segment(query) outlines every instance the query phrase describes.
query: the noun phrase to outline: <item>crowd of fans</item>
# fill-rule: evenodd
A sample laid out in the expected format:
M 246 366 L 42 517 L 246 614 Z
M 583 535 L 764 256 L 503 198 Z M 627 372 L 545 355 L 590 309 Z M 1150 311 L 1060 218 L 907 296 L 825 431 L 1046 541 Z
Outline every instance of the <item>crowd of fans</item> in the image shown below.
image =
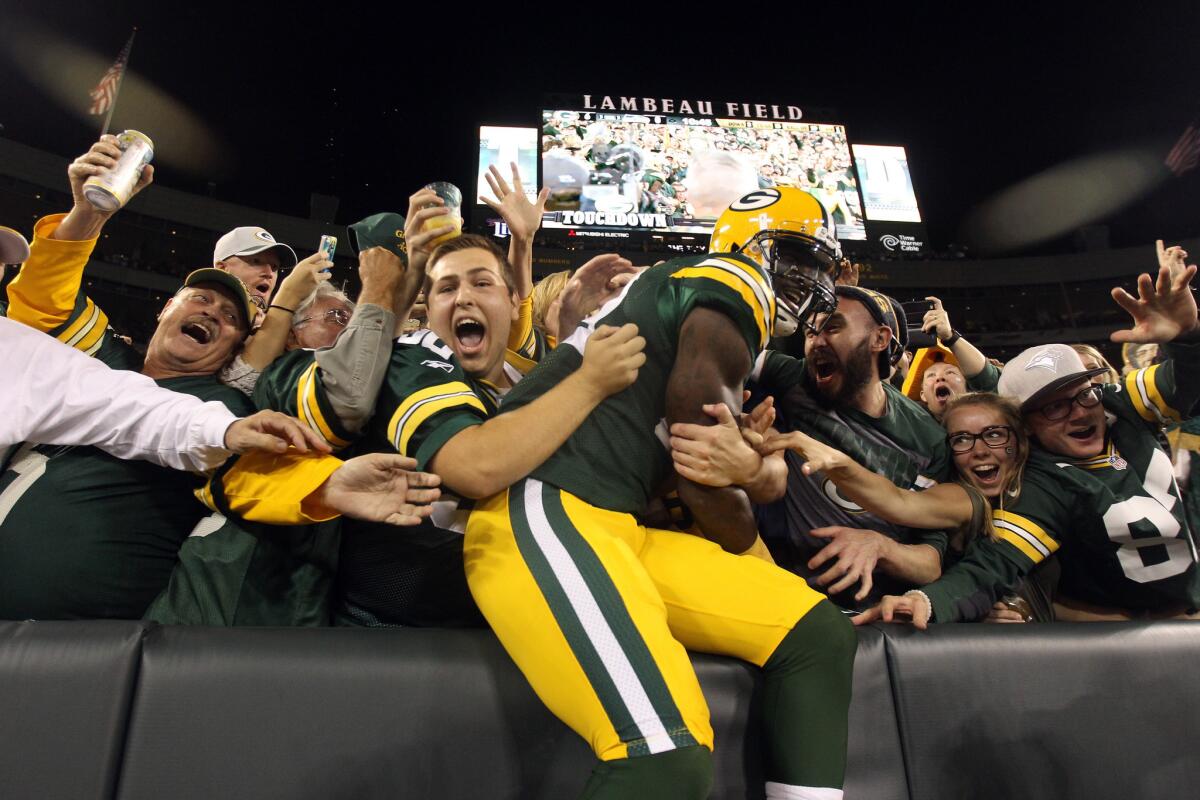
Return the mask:
M 1094 347 L 1046 342 L 999 364 L 972 344 L 934 296 L 918 319 L 887 295 L 859 285 L 856 266 L 835 258 L 795 276 L 766 255 L 753 271 L 754 239 L 737 242 L 741 255 L 695 256 L 646 267 L 609 253 L 533 283 L 532 248 L 547 198 L 527 199 L 514 166 L 511 181 L 493 172 L 493 205 L 512 231 L 508 252 L 471 233 L 448 240 L 444 204 L 427 188 L 411 195 L 406 215 L 381 213 L 350 227 L 363 288 L 355 299 L 330 286 L 323 254 L 303 255 L 249 223 L 225 234 L 161 310 L 143 356 L 122 340 L 82 277 L 111 217 L 83 199 L 82 184 L 121 155 L 108 136 L 70 165 L 71 208 L 36 221 L 30 247 L 12 230 L 3 233 L 6 260 L 24 263 L 2 300 L 4 348 L 31 348 L 28 328 L 46 333 L 9 390 L 41 375 L 45 421 L 26 395 L 0 445 L 0 619 L 150 618 L 161 622 L 226 625 L 492 625 L 539 693 L 564 675 L 557 644 L 524 642 L 544 569 L 584 548 L 619 587 L 630 558 L 659 580 L 648 543 L 669 549 L 670 560 L 746 581 L 748 614 L 773 614 L 780 633 L 745 650 L 671 630 L 681 644 L 744 656 L 784 687 L 805 673 L 790 660 L 814 646 L 837 655 L 817 668 L 843 675 L 791 709 L 843 727 L 853 646 L 839 608 L 858 624 L 875 620 L 1011 622 L 1196 617 L 1200 591 L 1192 534 L 1200 506 L 1191 416 L 1200 392 L 1197 315 L 1186 252 L 1159 244 L 1157 273 L 1113 294 L 1127 360 L 1119 374 Z M 751 128 L 711 130 L 713 149 L 749 153 L 766 185 L 813 189 L 844 168 L 819 141 L 808 174 L 773 174 L 773 155 L 790 164 L 787 142 Z M 635 747 L 712 747 L 685 694 L 671 685 L 683 718 L 672 734 L 598 734 L 591 743 L 606 761 L 634 754 Z M 654 201 L 686 208 L 687 157 L 661 132 L 643 127 L 636 145 L 655 155 Z M 600 163 L 598 148 L 621 145 L 625 131 L 558 119 L 553 144 Z M 144 414 L 178 395 L 220 417 L 189 437 Z M 777 753 L 769 786 L 839 787 L 841 778 Z M 736 601 L 677 575 L 663 579 L 693 607 Z M 80 351 L 132 380 L 127 386 L 82 371 Z M 789 316 L 803 345 L 767 342 Z M 622 532 L 620 560 L 594 533 L 605 526 Z M 548 702 L 577 730 L 595 727 L 564 703 Z M 541 537 L 564 536 L 565 526 L 582 532 L 552 551 Z M 87 429 L 54 416 L 74 413 L 98 423 Z M 638 496 L 659 470 L 673 478 Z M 54 400 L 69 385 L 87 402 Z M 567 613 L 542 585 L 555 619 Z M 628 612 L 642 627 L 644 608 L 630 600 Z M 496 543 L 515 524 L 512 552 Z M 800 635 L 820 623 L 819 646 Z

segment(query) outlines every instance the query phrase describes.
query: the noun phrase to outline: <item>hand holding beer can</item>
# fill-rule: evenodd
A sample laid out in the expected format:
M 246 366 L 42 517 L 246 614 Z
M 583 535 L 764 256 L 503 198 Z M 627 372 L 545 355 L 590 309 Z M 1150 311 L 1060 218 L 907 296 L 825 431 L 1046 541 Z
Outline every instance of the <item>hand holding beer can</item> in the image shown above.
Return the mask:
M 429 246 L 434 246 L 460 236 L 463 222 L 461 213 L 462 199 L 461 191 L 454 185 L 448 182 L 440 181 L 428 184 L 425 188 L 432 190 L 444 201 L 444 207 L 448 209 L 451 213 L 432 218 L 425 223 L 424 229 L 431 230 L 448 226 L 452 226 L 453 230 L 437 238 Z
M 151 162 L 154 152 L 153 140 L 137 130 L 126 130 L 116 137 L 118 146 L 123 152 L 114 167 L 103 174 L 88 178 L 83 185 L 84 197 L 98 210 L 107 213 L 116 212 L 129 201 L 145 166 Z

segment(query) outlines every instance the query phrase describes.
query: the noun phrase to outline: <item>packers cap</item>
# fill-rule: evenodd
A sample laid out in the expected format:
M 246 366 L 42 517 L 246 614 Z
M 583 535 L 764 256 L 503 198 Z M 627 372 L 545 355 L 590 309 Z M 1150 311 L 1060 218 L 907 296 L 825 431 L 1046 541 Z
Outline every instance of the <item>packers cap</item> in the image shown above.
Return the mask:
M 395 212 L 382 212 L 367 217 L 347 227 L 348 238 L 353 252 L 357 254 L 374 247 L 381 247 L 393 251 L 407 265 L 407 253 L 404 232 L 406 218 Z
M 1018 399 L 1022 412 L 1033 410 L 1049 396 L 1063 387 L 1105 372 L 1108 368 L 1085 369 L 1081 359 L 1074 349 L 1064 344 L 1048 344 L 1027 349 L 1006 364 L 999 379 L 998 393 Z
M 245 226 L 231 230 L 219 239 L 214 249 L 213 261 L 214 265 L 231 257 L 251 255 L 274 249 L 278 251 L 281 269 L 290 269 L 298 263 L 298 259 L 293 249 L 289 246 L 279 242 L 265 229 L 255 226 Z
M 0 264 L 21 264 L 28 260 L 30 253 L 29 245 L 25 238 L 16 230 L 0 225 Z
M 922 388 L 924 372 L 937 363 L 948 363 L 956 367 L 960 366 L 951 350 L 938 346 L 918 349 L 914 354 L 902 388 L 902 393 L 911 399 L 920 402 L 920 395 Z
M 217 283 L 229 289 L 237 299 L 239 308 L 245 313 L 245 320 L 248 328 L 252 325 L 259 310 L 252 300 L 249 292 L 240 279 L 226 271 L 211 267 L 196 270 L 190 273 L 185 279 L 183 286 L 188 287 L 206 283 Z
M 860 302 L 868 311 L 877 324 L 887 327 L 892 331 L 892 340 L 887 350 L 883 351 L 879 354 L 879 375 L 882 380 L 886 380 L 890 374 L 892 366 L 899 360 L 908 343 L 907 317 L 903 308 L 898 301 L 888 295 L 864 287 L 844 285 L 834 286 L 835 295 L 840 298 L 845 297 Z

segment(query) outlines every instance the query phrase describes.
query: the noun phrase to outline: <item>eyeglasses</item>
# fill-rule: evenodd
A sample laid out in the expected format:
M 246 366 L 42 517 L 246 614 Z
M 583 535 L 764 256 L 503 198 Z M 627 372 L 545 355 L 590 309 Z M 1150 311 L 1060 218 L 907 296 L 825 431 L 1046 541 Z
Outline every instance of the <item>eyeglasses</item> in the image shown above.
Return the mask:
M 292 327 L 319 318 L 323 318 L 326 323 L 334 325 L 338 327 L 346 327 L 350 319 L 350 315 L 346 310 L 338 308 L 327 309 L 322 315 L 314 316 L 308 316 L 294 322 Z
M 956 453 L 965 453 L 973 450 L 976 440 L 982 440 L 987 447 L 995 449 L 1004 446 L 1010 441 L 1012 430 L 1009 426 L 998 425 L 984 428 L 980 433 L 959 432 L 952 434 L 948 437 L 951 450 Z
M 1072 397 L 1053 401 L 1042 406 L 1037 410 L 1046 420 L 1055 421 L 1063 419 L 1070 415 L 1073 403 L 1083 408 L 1093 408 L 1101 402 L 1102 394 L 1102 386 L 1092 385 L 1082 390 Z

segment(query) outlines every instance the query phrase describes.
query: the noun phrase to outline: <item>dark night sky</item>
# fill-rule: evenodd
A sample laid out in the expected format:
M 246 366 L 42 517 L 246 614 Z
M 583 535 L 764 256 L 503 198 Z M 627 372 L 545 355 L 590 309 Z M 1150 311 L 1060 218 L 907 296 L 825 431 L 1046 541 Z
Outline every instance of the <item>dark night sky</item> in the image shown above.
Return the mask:
M 809 4 L 807 14 L 753 16 L 744 4 L 729 4 L 727 18 L 710 11 L 680 13 L 705 25 L 644 18 L 628 4 L 588 4 L 579 18 L 542 4 L 496 4 L 488 11 L 456 6 L 438 28 L 413 17 L 412 6 L 324 4 L 325 12 L 254 10 L 249 4 L 83 3 L 50 0 L 36 4 L 0 3 L 5 17 L 29 21 L 112 61 L 133 25 L 140 26 L 130 68 L 183 102 L 217 132 L 227 166 L 201 177 L 163 164 L 160 183 L 203 193 L 211 179 L 220 198 L 304 217 L 310 190 L 338 195 L 342 223 L 385 208 L 400 210 L 412 189 L 436 178 L 471 185 L 480 123 L 533 124 L 543 91 L 748 100 L 836 108 L 856 141 L 905 144 L 934 245 L 956 241 L 965 214 L 995 191 L 1065 160 L 1121 146 L 1149 143 L 1165 152 L 1200 107 L 1200 12 L 1186 3 L 1071 10 L 920 11 L 914 3 L 894 13 L 831 13 L 837 4 Z M 0 90 L 0 118 L 6 136 L 72 157 L 86 148 L 94 128 L 65 110 L 12 68 L 11 55 Z M 1112 219 L 1117 245 L 1199 233 L 1200 170 L 1193 171 Z M 154 116 L 150 116 L 135 125 L 155 137 Z M 539 20 L 518 16 L 543 7 Z M 520 8 L 508 18 L 494 9 Z

